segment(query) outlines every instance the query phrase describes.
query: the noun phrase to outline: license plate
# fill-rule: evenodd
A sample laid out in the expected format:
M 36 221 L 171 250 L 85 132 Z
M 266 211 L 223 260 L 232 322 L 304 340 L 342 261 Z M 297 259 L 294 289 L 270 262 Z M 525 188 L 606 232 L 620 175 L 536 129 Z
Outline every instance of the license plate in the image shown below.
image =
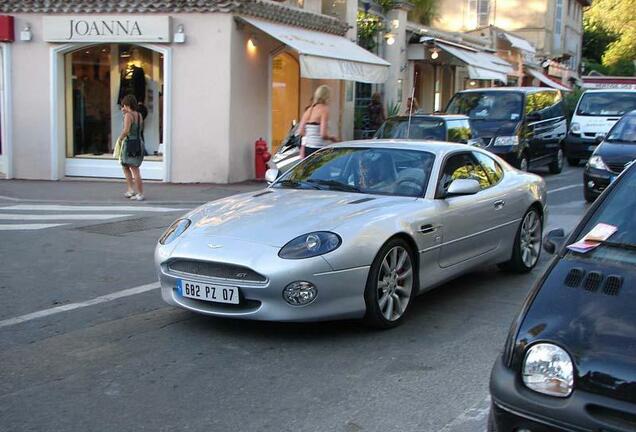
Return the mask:
M 239 291 L 238 287 L 232 287 L 213 285 L 190 281 L 181 280 L 178 284 L 179 291 L 182 296 L 200 300 L 222 303 L 239 304 Z

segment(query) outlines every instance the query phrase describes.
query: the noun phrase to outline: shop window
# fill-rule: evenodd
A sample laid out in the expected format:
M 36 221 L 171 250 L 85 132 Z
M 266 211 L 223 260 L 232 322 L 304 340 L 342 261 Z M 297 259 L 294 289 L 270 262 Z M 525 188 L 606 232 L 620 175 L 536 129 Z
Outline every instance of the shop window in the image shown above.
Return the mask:
M 163 59 L 161 54 L 143 47 L 127 44 L 108 44 L 86 47 L 65 55 L 66 85 L 66 153 L 68 158 L 111 158 L 115 142 L 123 127 L 123 117 L 120 104 L 122 98 L 128 94 L 132 94 L 138 99 L 140 112 L 144 117 L 144 141 L 147 160 L 162 160 L 163 151 Z
M 300 103 L 299 99 L 300 93 L 300 73 L 299 64 L 296 58 L 290 54 L 285 52 L 277 55 L 272 59 L 272 152 L 277 151 L 280 146 L 282 141 L 287 135 L 294 121 L 299 121 Z

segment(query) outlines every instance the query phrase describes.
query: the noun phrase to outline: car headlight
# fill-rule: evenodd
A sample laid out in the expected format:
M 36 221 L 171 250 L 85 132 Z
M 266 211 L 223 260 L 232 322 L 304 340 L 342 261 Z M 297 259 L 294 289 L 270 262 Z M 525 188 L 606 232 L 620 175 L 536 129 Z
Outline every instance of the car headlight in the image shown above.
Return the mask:
M 325 231 L 320 231 L 302 235 L 288 242 L 279 252 L 279 257 L 286 259 L 303 259 L 318 256 L 332 251 L 338 248 L 341 243 L 341 239 L 337 234 Z
M 515 135 L 516 136 L 500 136 L 496 137 L 493 143 L 493 146 L 518 146 L 519 142 L 519 137 Z
M 163 245 L 167 245 L 183 234 L 184 231 L 190 226 L 191 222 L 189 219 L 180 219 L 172 223 L 170 226 L 159 239 L 159 243 Z
M 572 393 L 573 387 L 573 364 L 570 357 L 567 352 L 558 346 L 548 343 L 541 343 L 532 346 L 527 352 L 523 364 L 523 371 L 522 376 L 524 384 L 529 388 L 537 392 L 556 397 L 567 397 Z
M 575 122 L 576 123 L 572 123 L 570 127 L 570 133 L 574 134 L 578 134 L 577 135 L 581 133 L 580 124 Z
M 603 160 L 600 156 L 592 155 L 589 160 L 588 163 L 591 168 L 593 168 L 601 170 L 605 170 L 607 171 L 608 169 Z

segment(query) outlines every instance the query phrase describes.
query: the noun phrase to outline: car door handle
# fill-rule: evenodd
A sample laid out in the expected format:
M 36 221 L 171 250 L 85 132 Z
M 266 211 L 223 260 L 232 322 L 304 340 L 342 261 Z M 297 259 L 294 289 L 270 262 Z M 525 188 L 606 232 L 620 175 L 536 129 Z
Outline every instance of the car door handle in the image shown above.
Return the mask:
M 427 224 L 421 226 L 418 231 L 419 232 L 423 234 L 430 233 L 434 232 L 436 229 L 432 224 Z
M 494 206 L 496 210 L 498 210 L 504 207 L 505 203 L 505 201 L 503 200 L 498 200 L 494 202 Z

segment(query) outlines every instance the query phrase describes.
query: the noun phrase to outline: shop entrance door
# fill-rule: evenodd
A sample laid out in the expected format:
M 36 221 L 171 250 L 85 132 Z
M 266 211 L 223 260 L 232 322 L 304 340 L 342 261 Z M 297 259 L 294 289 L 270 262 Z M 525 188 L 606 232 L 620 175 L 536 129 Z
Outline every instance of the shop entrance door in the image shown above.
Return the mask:
M 276 152 L 280 146 L 282 141 L 287 135 L 294 121 L 300 121 L 299 114 L 300 116 L 299 98 L 300 94 L 300 70 L 298 61 L 294 56 L 287 52 L 283 52 L 276 55 L 272 58 L 272 92 L 271 90 L 272 100 L 271 108 L 272 110 L 272 123 L 271 127 L 272 133 L 272 153 Z

